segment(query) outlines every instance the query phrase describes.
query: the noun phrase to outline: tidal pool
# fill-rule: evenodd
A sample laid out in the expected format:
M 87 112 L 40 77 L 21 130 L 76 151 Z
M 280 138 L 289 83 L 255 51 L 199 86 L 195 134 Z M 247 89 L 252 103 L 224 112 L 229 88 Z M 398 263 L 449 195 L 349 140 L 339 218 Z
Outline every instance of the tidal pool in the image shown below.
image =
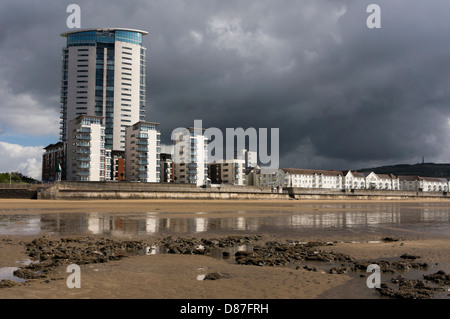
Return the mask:
M 430 203 L 412 204 L 391 202 L 380 204 L 364 203 L 303 205 L 301 211 L 292 206 L 292 210 L 251 211 L 221 212 L 176 213 L 176 214 L 154 212 L 104 213 L 95 212 L 73 213 L 40 213 L 37 209 L 31 213 L 27 211 L 3 212 L 0 207 L 0 235 L 38 235 L 42 234 L 75 235 L 104 234 L 121 236 L 126 235 L 152 235 L 167 234 L 212 233 L 216 234 L 233 232 L 290 235 L 301 234 L 305 235 L 352 234 L 378 232 L 382 231 L 386 234 L 412 233 L 441 236 L 448 236 L 450 232 L 450 205 L 446 203 Z

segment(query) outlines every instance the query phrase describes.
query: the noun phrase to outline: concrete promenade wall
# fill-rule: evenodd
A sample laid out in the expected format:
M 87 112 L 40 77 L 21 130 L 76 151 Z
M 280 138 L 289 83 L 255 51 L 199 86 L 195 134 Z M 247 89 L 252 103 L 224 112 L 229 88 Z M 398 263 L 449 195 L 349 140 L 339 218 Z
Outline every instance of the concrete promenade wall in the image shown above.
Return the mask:
M 13 185 L 9 186 L 4 184 L 0 186 L 0 198 L 71 199 L 204 199 L 235 199 L 308 200 L 320 199 L 353 200 L 361 199 L 370 200 L 435 199 L 449 199 L 446 193 L 374 190 L 344 190 L 293 188 L 286 188 L 280 193 L 270 187 L 240 186 L 225 185 L 218 187 L 199 188 L 194 185 L 184 184 L 179 184 L 108 182 L 61 182 L 53 184 Z
M 0 184 L 0 199 L 37 199 L 37 189 L 39 186 L 39 184 Z
M 450 198 L 447 193 L 437 192 L 426 192 L 404 191 L 374 190 L 338 190 L 296 188 L 286 188 L 285 191 L 289 194 L 291 198 L 298 199 L 364 199 L 373 200 L 377 199 L 384 200 L 417 199 L 446 199 Z
M 63 182 L 38 190 L 37 199 L 289 199 L 288 193 L 274 193 L 270 187 L 262 188 L 257 187 L 229 186 L 199 188 L 194 185 L 184 184 L 163 184 L 157 183 L 153 184 L 149 183 L 78 183 L 68 183 Z

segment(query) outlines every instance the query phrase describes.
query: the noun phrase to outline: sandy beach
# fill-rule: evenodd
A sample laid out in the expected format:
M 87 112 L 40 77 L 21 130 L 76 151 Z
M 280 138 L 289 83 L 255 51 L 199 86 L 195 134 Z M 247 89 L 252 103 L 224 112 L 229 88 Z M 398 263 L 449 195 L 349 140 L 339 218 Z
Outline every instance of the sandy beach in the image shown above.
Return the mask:
M 345 273 L 332 273 L 323 270 L 313 271 L 303 267 L 305 263 L 275 266 L 240 264 L 213 257 L 208 254 L 192 254 L 183 253 L 146 255 L 141 253 L 133 253 L 119 260 L 81 264 L 81 289 L 71 289 L 67 287 L 66 280 L 69 275 L 66 271 L 67 263 L 63 263 L 43 278 L 31 279 L 0 290 L 0 299 L 51 299 L 56 298 L 79 299 L 88 298 L 111 299 L 237 299 L 311 299 L 322 298 L 333 291 L 340 291 L 333 298 L 342 298 L 342 289 L 354 278 Z M 169 215 L 173 218 L 187 218 L 199 212 L 208 215 L 232 216 L 241 211 L 257 215 L 273 214 L 274 209 L 279 215 L 294 210 L 299 212 L 311 210 L 311 206 L 325 201 L 171 201 L 164 200 L 120 201 L 58 201 L 0 200 L 0 213 L 4 215 L 43 213 L 107 212 L 132 213 L 158 212 Z M 389 260 L 403 255 L 420 256 L 420 261 L 448 273 L 450 265 L 450 242 L 448 237 L 404 232 L 394 240 L 383 240 L 383 230 L 377 233 L 364 234 L 358 233 L 335 234 L 331 233 L 304 236 L 292 236 L 288 233 L 278 234 L 259 234 L 261 238 L 251 244 L 263 247 L 267 243 L 276 242 L 283 246 L 295 242 L 320 241 L 328 244 L 315 247 L 322 254 L 344 254 L 355 260 Z M 19 262 L 31 259 L 26 245 L 43 235 L 1 235 L 0 240 L 0 267 L 23 267 Z M 203 233 L 184 236 L 198 240 L 212 240 L 237 235 L 232 232 L 226 234 Z M 144 236 L 126 239 L 140 241 L 150 245 L 162 239 L 162 235 Z M 198 280 L 208 273 L 221 273 L 220 280 Z M 331 207 L 313 208 L 320 211 L 337 210 L 333 205 L 341 201 L 326 201 Z M 45 236 L 45 241 L 60 242 L 62 237 L 56 235 Z M 109 237 L 104 235 L 89 236 L 89 240 L 97 242 Z M 432 205 L 445 207 L 445 202 L 434 201 Z M 408 205 L 421 205 L 416 201 L 402 201 Z M 239 236 L 254 235 L 240 232 Z M 125 239 L 111 239 L 121 242 Z M 354 203 L 362 204 L 361 200 Z

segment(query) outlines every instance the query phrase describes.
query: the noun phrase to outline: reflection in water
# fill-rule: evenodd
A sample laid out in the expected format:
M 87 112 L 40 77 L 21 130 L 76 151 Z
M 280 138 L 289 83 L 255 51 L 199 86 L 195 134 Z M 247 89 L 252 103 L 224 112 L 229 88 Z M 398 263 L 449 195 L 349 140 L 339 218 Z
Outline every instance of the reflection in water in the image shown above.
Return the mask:
M 292 211 L 272 211 L 271 215 L 258 216 L 255 212 L 238 211 L 238 217 L 220 217 L 220 211 L 206 218 L 205 213 L 197 214 L 192 218 L 171 218 L 169 214 L 162 215 L 153 212 L 120 214 L 116 213 L 100 213 L 96 212 L 86 213 L 16 214 L 8 214 L 0 215 L 0 235 L 31 235 L 45 233 L 68 234 L 74 235 L 83 234 L 141 235 L 164 233 L 199 233 L 211 231 L 283 232 L 287 231 L 304 230 L 367 230 L 382 226 L 397 227 L 448 234 L 450 229 L 450 215 L 448 207 L 438 207 L 428 206 L 412 208 L 398 203 L 388 203 L 383 205 L 377 204 L 354 204 L 316 205 L 308 211 L 297 212 L 294 206 Z M 319 211 L 325 207 L 326 211 Z
M 25 280 L 21 278 L 14 276 L 14 271 L 18 270 L 20 268 L 18 267 L 4 267 L 0 268 L 0 281 L 5 280 L 11 280 L 17 282 L 25 282 Z

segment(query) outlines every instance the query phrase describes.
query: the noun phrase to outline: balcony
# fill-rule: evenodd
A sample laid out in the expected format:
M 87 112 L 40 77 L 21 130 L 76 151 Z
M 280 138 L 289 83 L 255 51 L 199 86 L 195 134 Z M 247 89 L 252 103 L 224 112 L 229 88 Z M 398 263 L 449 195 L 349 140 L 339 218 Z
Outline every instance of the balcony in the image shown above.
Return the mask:
M 149 145 L 149 142 L 146 140 L 138 140 L 136 143 L 136 145 L 147 145 L 145 146 Z
M 90 171 L 88 170 L 80 170 L 79 172 L 78 170 L 76 174 L 80 176 L 90 176 Z
M 90 164 L 88 163 L 81 163 L 79 166 L 78 164 L 78 168 L 83 169 L 88 169 L 90 168 Z
M 138 163 L 140 165 L 149 165 L 149 161 L 147 160 L 139 160 Z
M 87 127 L 82 127 L 75 132 L 79 133 L 91 133 L 91 128 Z
M 146 133 L 140 133 L 140 134 L 136 136 L 136 138 L 141 139 L 148 139 L 148 134 Z
M 91 136 L 86 134 L 80 134 L 82 135 L 78 135 L 77 134 L 76 139 L 81 140 L 91 140 Z
M 91 143 L 86 141 L 82 141 L 77 143 L 76 142 L 76 146 L 81 147 L 91 147 Z
M 88 156 L 82 156 L 75 158 L 79 161 L 86 162 L 90 162 L 90 157 Z
M 191 163 L 187 164 L 187 167 L 191 169 L 197 169 L 198 168 L 198 164 L 196 163 Z
M 138 147 L 137 151 L 140 152 L 148 152 L 149 151 L 148 147 L 145 147 L 142 146 Z

